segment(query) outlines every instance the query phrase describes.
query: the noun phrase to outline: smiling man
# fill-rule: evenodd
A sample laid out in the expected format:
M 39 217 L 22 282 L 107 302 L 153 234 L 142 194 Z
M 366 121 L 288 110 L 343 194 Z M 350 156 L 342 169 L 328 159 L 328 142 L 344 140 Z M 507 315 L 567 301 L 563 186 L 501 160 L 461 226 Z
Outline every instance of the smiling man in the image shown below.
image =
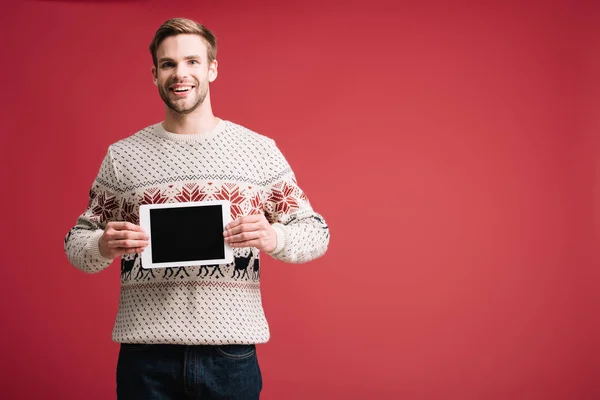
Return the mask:
M 209 91 L 209 81 L 212 82 L 217 77 L 217 62 L 214 54 L 208 55 L 209 47 L 201 36 L 195 35 L 184 34 L 176 36 L 166 37 L 156 51 L 158 59 L 152 69 L 155 83 L 158 87 L 160 96 L 172 113 L 179 114 L 190 114 L 203 104 L 206 111 L 202 114 L 212 114 L 210 100 L 207 96 Z M 181 77 L 175 70 L 182 67 L 177 60 L 178 57 L 185 61 L 186 72 Z M 182 56 L 187 50 L 192 51 L 193 54 Z M 195 53 L 191 49 L 201 50 Z
M 121 294 L 112 338 L 121 345 L 117 365 L 117 399 L 258 399 L 262 388 L 262 378 L 255 345 L 269 341 L 270 334 L 261 301 L 260 282 L 260 256 L 262 252 L 284 262 L 305 263 L 322 256 L 329 245 L 329 229 L 321 215 L 315 212 L 285 158 L 273 140 L 213 114 L 210 99 L 210 83 L 217 79 L 216 38 L 204 25 L 188 19 L 169 19 L 157 30 L 150 46 L 153 80 L 165 105 L 165 118 L 109 146 L 89 193 L 89 204 L 65 238 L 64 248 L 70 263 L 85 272 L 94 273 L 104 270 L 117 258 L 121 258 Z M 139 225 L 139 206 L 143 204 L 200 201 L 205 200 L 230 200 L 232 221 L 223 231 L 224 239 L 235 251 L 232 264 L 154 269 L 143 269 L 140 254 L 149 244 L 147 235 Z

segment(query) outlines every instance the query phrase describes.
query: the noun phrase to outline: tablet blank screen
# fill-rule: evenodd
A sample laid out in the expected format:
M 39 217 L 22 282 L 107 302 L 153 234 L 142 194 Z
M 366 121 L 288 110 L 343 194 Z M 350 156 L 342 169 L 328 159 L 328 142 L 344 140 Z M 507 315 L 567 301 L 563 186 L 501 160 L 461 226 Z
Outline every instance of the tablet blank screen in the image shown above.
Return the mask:
M 222 209 L 221 205 L 206 205 L 208 206 L 150 209 L 150 220 L 152 255 L 153 263 L 219 259 L 224 259 L 224 243 Z

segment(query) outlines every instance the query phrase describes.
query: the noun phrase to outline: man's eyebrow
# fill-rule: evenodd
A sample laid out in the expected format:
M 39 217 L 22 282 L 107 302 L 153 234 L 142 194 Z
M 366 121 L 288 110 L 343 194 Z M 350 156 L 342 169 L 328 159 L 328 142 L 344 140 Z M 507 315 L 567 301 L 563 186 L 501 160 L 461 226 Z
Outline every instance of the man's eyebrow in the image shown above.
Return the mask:
M 200 59 L 200 56 L 198 55 L 190 55 L 183 58 L 187 60 L 192 59 Z M 173 59 L 167 57 L 163 57 L 159 59 L 159 62 L 169 61 L 173 61 Z

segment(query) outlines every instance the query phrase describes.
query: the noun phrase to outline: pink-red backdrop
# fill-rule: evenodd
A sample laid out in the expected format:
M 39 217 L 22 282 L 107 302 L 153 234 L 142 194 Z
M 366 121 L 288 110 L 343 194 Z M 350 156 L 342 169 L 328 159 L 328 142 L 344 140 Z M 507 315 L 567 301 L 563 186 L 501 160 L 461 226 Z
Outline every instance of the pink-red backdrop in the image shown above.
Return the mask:
M 109 144 L 163 118 L 163 109 L 150 75 L 151 59 L 147 48 L 154 30 L 168 17 L 187 16 L 204 22 L 219 35 L 220 78 L 211 86 L 215 113 L 276 139 L 314 205 L 330 224 L 332 239 L 327 256 L 307 265 L 289 265 L 264 258 L 262 288 L 273 340 L 258 349 L 265 380 L 264 399 L 487 399 L 599 399 L 600 393 L 597 228 L 600 221 L 598 173 L 600 169 L 599 10 L 592 2 L 487 3 L 471 2 L 336 2 L 309 0 L 288 6 L 282 2 L 32 1 L 4 4 L 0 19 L 2 55 L 2 265 L 0 285 L 2 296 L 1 397 L 8 399 L 113 399 L 117 346 L 109 339 L 117 308 L 119 272 L 116 263 L 99 275 L 85 275 L 69 265 L 63 252 L 63 238 L 87 203 L 87 192 Z

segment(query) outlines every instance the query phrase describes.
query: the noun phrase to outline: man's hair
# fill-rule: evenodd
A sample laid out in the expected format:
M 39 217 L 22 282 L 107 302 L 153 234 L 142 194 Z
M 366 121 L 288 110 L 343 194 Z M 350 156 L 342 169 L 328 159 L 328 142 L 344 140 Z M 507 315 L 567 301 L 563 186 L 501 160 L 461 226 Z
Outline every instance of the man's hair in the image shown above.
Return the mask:
M 203 25 L 195 21 L 184 18 L 172 18 L 163 23 L 157 30 L 149 47 L 153 60 L 154 66 L 157 67 L 157 58 L 156 53 L 158 48 L 162 41 L 168 37 L 183 34 L 194 34 L 198 35 L 203 39 L 207 46 L 207 54 L 209 63 L 216 59 L 217 43 L 215 35 Z

